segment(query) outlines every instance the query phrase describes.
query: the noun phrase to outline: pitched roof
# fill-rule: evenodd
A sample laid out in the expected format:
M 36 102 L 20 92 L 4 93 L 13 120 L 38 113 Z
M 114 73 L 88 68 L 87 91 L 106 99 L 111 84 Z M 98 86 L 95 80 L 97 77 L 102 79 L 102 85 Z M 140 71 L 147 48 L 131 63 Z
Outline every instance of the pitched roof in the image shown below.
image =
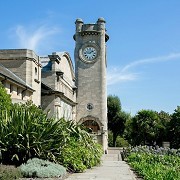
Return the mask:
M 20 84 L 20 85 L 25 87 L 32 91 L 33 91 L 35 90 L 24 81 L 8 69 L 1 64 L 0 65 L 0 76 L 3 76 L 8 79 L 15 82 L 15 83 Z

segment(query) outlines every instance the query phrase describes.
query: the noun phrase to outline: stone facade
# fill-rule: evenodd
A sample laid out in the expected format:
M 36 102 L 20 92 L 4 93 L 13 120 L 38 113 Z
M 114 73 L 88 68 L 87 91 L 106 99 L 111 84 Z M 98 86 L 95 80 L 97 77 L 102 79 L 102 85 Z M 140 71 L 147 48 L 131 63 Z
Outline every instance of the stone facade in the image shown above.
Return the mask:
M 102 144 L 105 152 L 107 151 L 107 102 L 106 79 L 106 43 L 109 38 L 106 32 L 105 25 L 105 21 L 103 18 L 99 18 L 96 24 L 84 24 L 81 19 L 76 19 L 76 31 L 74 37 L 76 42 L 74 54 L 75 62 L 75 74 L 71 58 L 67 52 L 55 52 L 49 55 L 42 57 L 36 55 L 33 50 L 23 49 L 0 50 L 0 80 L 4 85 L 11 96 L 14 102 L 25 102 L 28 100 L 32 100 L 32 102 L 38 106 L 41 106 L 44 111 L 49 112 L 49 117 L 54 117 L 58 119 L 63 117 L 67 120 L 73 120 L 84 125 L 91 130 L 98 142 Z
M 26 49 L 11 49 L 9 50 L 0 50 L 0 64 L 2 65 L 18 78 L 21 81 L 17 82 L 18 87 L 23 81 L 25 85 L 26 83 L 26 90 L 19 88 L 22 89 L 17 91 L 19 92 L 23 93 L 23 100 L 32 100 L 35 105 L 40 106 L 41 104 L 41 68 L 39 56 L 37 56 L 34 52 L 34 51 Z M 14 93 L 15 89 L 11 92 L 12 96 L 12 100 L 13 99 L 18 101 L 19 97 L 18 96 L 16 97 Z M 27 87 L 29 87 L 33 89 L 33 93 L 30 93 Z M 8 82 L 6 86 L 9 90 L 11 88 L 9 87 L 8 86 Z M 12 80 L 14 81 L 14 76 Z
M 34 90 L 24 82 L 19 80 L 18 77 L 6 68 L 0 64 L 0 81 L 4 86 L 7 91 L 8 94 L 11 94 L 12 101 L 13 103 L 17 103 L 21 102 L 24 103 L 29 100 L 32 100 L 32 97 Z
M 109 38 L 106 33 L 105 26 L 105 21 L 103 18 L 99 18 L 96 24 L 84 24 L 81 19 L 77 19 L 75 23 L 76 23 L 76 32 L 74 38 L 76 42 L 75 51 L 74 58 L 75 56 L 75 71 L 76 75 L 77 97 L 77 122 L 82 122 L 83 120 L 86 125 L 93 128 L 93 124 L 94 126 L 94 132 L 97 136 L 97 138 L 103 145 L 104 150 L 107 151 L 107 102 L 106 79 L 106 42 Z M 87 55 L 88 48 L 93 50 Z M 94 55 L 90 55 L 95 51 Z M 86 118 L 86 123 L 84 120 Z M 95 126 L 100 126 L 96 128 Z
M 75 78 L 74 71 L 71 59 L 68 53 L 66 52 L 56 52 L 51 54 L 46 57 L 41 57 L 41 62 L 43 67 L 42 70 L 42 108 L 47 112 L 50 108 L 51 110 L 49 116 L 53 116 L 57 118 L 59 118 L 63 117 L 68 120 L 75 120 L 76 116 L 76 95 Z

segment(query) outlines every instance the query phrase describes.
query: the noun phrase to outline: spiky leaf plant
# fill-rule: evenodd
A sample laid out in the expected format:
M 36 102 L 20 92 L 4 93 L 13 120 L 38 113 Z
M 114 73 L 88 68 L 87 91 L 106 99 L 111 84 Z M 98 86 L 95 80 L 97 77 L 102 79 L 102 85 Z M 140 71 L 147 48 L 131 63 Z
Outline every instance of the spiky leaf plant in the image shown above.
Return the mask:
M 67 139 L 67 135 L 66 130 L 64 133 L 63 128 L 61 124 L 62 120 L 56 121 L 53 119 L 48 119 L 46 115 L 43 111 L 39 109 L 33 104 L 28 103 L 24 105 L 22 104 L 15 104 L 10 112 L 10 115 L 0 110 L 1 117 L 0 122 L 0 138 L 1 136 L 0 145 L 0 150 L 2 155 L 1 162 L 7 164 L 12 164 L 19 165 L 26 161 L 32 157 L 40 157 L 46 159 L 55 160 L 55 155 L 59 153 L 61 148 Z
M 76 124 L 72 121 L 66 121 L 63 119 L 58 120 L 52 119 L 47 118 L 47 115 L 43 113 L 43 111 L 31 103 L 25 104 L 14 104 L 8 114 L 4 111 L 0 110 L 0 153 L 1 155 L 0 162 L 4 164 L 13 164 L 17 166 L 21 165 L 23 163 L 27 162 L 28 159 L 36 157 L 42 159 L 48 160 L 62 164 L 65 164 L 68 169 L 72 169 L 74 171 L 82 171 L 87 168 L 95 165 L 100 162 L 100 158 L 102 154 L 102 148 L 94 142 L 89 134 L 85 130 L 81 129 L 81 126 Z M 72 162 L 72 158 L 75 158 Z M 71 158 L 67 158 L 70 156 Z

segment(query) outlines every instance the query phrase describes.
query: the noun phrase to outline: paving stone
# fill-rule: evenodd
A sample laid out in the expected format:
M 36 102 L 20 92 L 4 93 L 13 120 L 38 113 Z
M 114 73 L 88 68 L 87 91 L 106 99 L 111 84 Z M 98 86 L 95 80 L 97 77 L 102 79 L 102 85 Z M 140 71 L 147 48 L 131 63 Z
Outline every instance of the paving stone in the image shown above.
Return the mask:
M 117 154 L 107 154 L 102 156 L 102 162 L 100 166 L 94 167 L 91 169 L 86 170 L 86 172 L 82 173 L 75 173 L 69 176 L 66 180 L 135 180 L 136 178 L 135 174 L 131 171 L 129 165 L 125 162 L 120 159 L 119 161 L 119 158 Z

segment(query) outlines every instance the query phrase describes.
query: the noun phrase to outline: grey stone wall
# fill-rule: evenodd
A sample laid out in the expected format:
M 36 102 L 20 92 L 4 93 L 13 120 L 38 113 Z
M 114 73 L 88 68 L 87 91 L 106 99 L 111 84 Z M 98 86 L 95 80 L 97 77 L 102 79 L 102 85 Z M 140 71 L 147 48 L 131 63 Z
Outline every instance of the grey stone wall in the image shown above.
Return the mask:
M 76 42 L 75 53 L 74 52 L 75 60 L 76 87 L 78 87 L 77 92 L 77 121 L 80 121 L 81 118 L 88 116 L 92 116 L 98 118 L 102 124 L 102 127 L 100 127 L 102 135 L 98 141 L 102 141 L 103 146 L 105 151 L 107 148 L 107 100 L 106 69 L 106 43 L 108 37 L 105 31 L 105 22 L 103 18 L 99 18 L 96 24 L 84 24 L 81 19 L 76 19 L 76 32 L 74 38 Z M 97 58 L 95 59 L 93 63 L 87 63 L 81 60 L 80 49 L 84 46 L 93 46 L 93 44 L 97 46 L 98 54 Z M 91 111 L 87 109 L 87 104 L 89 103 L 93 104 L 93 108 Z
M 19 77 L 19 78 L 23 80 L 30 86 L 35 90 L 32 96 L 32 102 L 38 106 L 41 104 L 41 66 L 39 62 L 39 56 L 37 56 L 34 52 L 34 51 L 26 49 L 10 49 L 8 50 L 0 50 L 0 63 Z M 37 74 L 35 74 L 35 67 L 37 70 Z

